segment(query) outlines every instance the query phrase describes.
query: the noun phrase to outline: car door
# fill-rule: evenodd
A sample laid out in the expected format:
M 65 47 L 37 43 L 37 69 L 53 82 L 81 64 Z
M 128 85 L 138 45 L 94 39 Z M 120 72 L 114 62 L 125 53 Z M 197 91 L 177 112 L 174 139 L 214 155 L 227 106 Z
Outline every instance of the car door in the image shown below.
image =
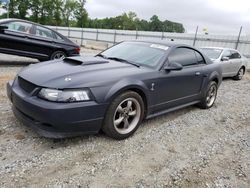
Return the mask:
M 32 47 L 34 52 L 38 52 L 42 54 L 44 57 L 49 58 L 49 57 L 53 51 L 51 50 L 57 47 L 55 42 L 56 38 L 56 37 L 53 31 L 47 28 L 37 25 L 35 25 L 34 28 L 34 34 L 28 37 L 32 40 Z
M 230 50 L 224 50 L 222 54 L 220 64 L 222 68 L 222 73 L 223 77 L 230 76 L 231 76 L 232 70 L 233 70 L 232 67 L 231 55 L 232 55 Z
M 241 56 L 237 51 L 233 50 L 231 50 L 231 55 L 232 53 L 231 57 L 231 61 L 230 59 L 231 63 L 231 75 L 234 76 L 238 73 L 239 70 L 242 65 L 242 61 Z
M 161 75 L 157 84 L 159 89 L 158 90 L 156 98 L 157 98 L 158 107 L 159 108 L 155 110 L 161 110 L 165 108 L 169 108 L 180 105 L 188 103 L 193 101 L 198 100 L 201 90 L 204 78 L 203 69 L 204 63 L 205 63 L 204 59 L 200 53 L 190 48 L 180 47 L 171 52 L 168 58 L 168 64 L 176 62 L 182 65 L 184 69 L 177 71 L 170 71 L 170 72 L 163 70 L 161 71 Z
M 33 29 L 32 24 L 31 24 L 27 22 L 17 21 L 12 21 L 3 24 L 1 25 L 8 27 L 8 28 L 3 31 L 0 35 L 1 44 L 0 47 L 4 50 L 10 53 L 17 54 L 24 53 L 29 54 L 30 50 L 30 42 L 28 39 L 28 35 L 30 35 Z

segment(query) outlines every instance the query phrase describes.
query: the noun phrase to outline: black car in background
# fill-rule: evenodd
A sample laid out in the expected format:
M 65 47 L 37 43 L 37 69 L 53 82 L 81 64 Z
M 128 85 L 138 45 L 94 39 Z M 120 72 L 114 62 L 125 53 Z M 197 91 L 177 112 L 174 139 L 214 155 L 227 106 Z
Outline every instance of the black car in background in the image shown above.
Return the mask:
M 139 126 L 142 120 L 150 118 L 191 105 L 197 104 L 202 108 L 206 109 L 212 107 L 216 99 L 217 90 L 222 80 L 222 71 L 220 66 L 209 59 L 196 49 L 186 45 L 182 45 L 172 44 L 161 41 L 129 41 L 120 43 L 100 53 L 94 57 L 69 57 L 62 60 L 42 62 L 25 68 L 16 76 L 15 80 L 7 84 L 7 93 L 13 105 L 13 110 L 16 117 L 26 125 L 32 127 L 42 135 L 47 137 L 58 138 L 83 134 L 90 134 L 98 133 L 101 129 L 109 136 L 116 139 L 123 139 L 128 137 L 134 133 Z
M 39 59 L 41 61 L 56 59 L 61 59 L 70 56 L 74 56 L 79 55 L 80 51 L 80 47 L 61 34 L 53 30 L 36 23 L 31 22 L 23 20 L 15 19 L 0 19 L 0 53 L 3 53 L 28 57 Z

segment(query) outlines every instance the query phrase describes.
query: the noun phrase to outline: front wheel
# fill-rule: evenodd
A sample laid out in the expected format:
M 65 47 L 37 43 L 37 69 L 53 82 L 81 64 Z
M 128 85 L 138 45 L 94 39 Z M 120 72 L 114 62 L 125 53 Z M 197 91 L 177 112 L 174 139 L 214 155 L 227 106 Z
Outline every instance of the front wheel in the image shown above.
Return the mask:
M 132 91 L 128 91 L 120 95 L 113 101 L 109 107 L 105 116 L 104 123 L 102 129 L 108 136 L 113 138 L 116 139 L 123 139 L 127 138 L 133 134 L 136 131 L 144 116 L 144 105 L 143 101 L 141 97 L 138 93 Z
M 241 80 L 243 77 L 245 72 L 243 67 L 241 67 L 238 72 L 236 76 L 233 78 L 236 80 Z
M 211 81 L 208 85 L 205 96 L 202 99 L 200 104 L 198 105 L 202 108 L 205 109 L 211 108 L 213 105 L 216 99 L 217 95 L 218 85 L 215 81 Z

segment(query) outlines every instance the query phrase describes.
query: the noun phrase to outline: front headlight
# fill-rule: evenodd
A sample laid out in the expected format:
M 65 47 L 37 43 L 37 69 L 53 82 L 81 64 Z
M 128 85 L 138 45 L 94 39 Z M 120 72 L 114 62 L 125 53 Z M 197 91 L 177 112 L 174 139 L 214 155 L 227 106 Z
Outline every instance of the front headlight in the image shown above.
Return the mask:
M 60 90 L 44 88 L 42 89 L 41 89 L 38 95 L 39 97 L 50 101 L 59 102 L 72 102 L 85 101 L 89 101 L 90 99 L 90 95 L 88 90 Z

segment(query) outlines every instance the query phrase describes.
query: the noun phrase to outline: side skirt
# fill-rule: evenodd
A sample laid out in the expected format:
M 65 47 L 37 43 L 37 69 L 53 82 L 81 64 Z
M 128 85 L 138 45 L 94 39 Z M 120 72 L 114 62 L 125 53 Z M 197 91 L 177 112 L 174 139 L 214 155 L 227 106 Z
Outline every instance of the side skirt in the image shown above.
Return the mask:
M 158 116 L 174 111 L 180 109 L 185 108 L 185 107 L 200 103 L 200 101 L 198 100 L 196 101 L 195 101 L 188 103 L 178 106 L 171 108 L 158 112 L 148 115 L 145 119 L 150 119 L 155 117 Z

